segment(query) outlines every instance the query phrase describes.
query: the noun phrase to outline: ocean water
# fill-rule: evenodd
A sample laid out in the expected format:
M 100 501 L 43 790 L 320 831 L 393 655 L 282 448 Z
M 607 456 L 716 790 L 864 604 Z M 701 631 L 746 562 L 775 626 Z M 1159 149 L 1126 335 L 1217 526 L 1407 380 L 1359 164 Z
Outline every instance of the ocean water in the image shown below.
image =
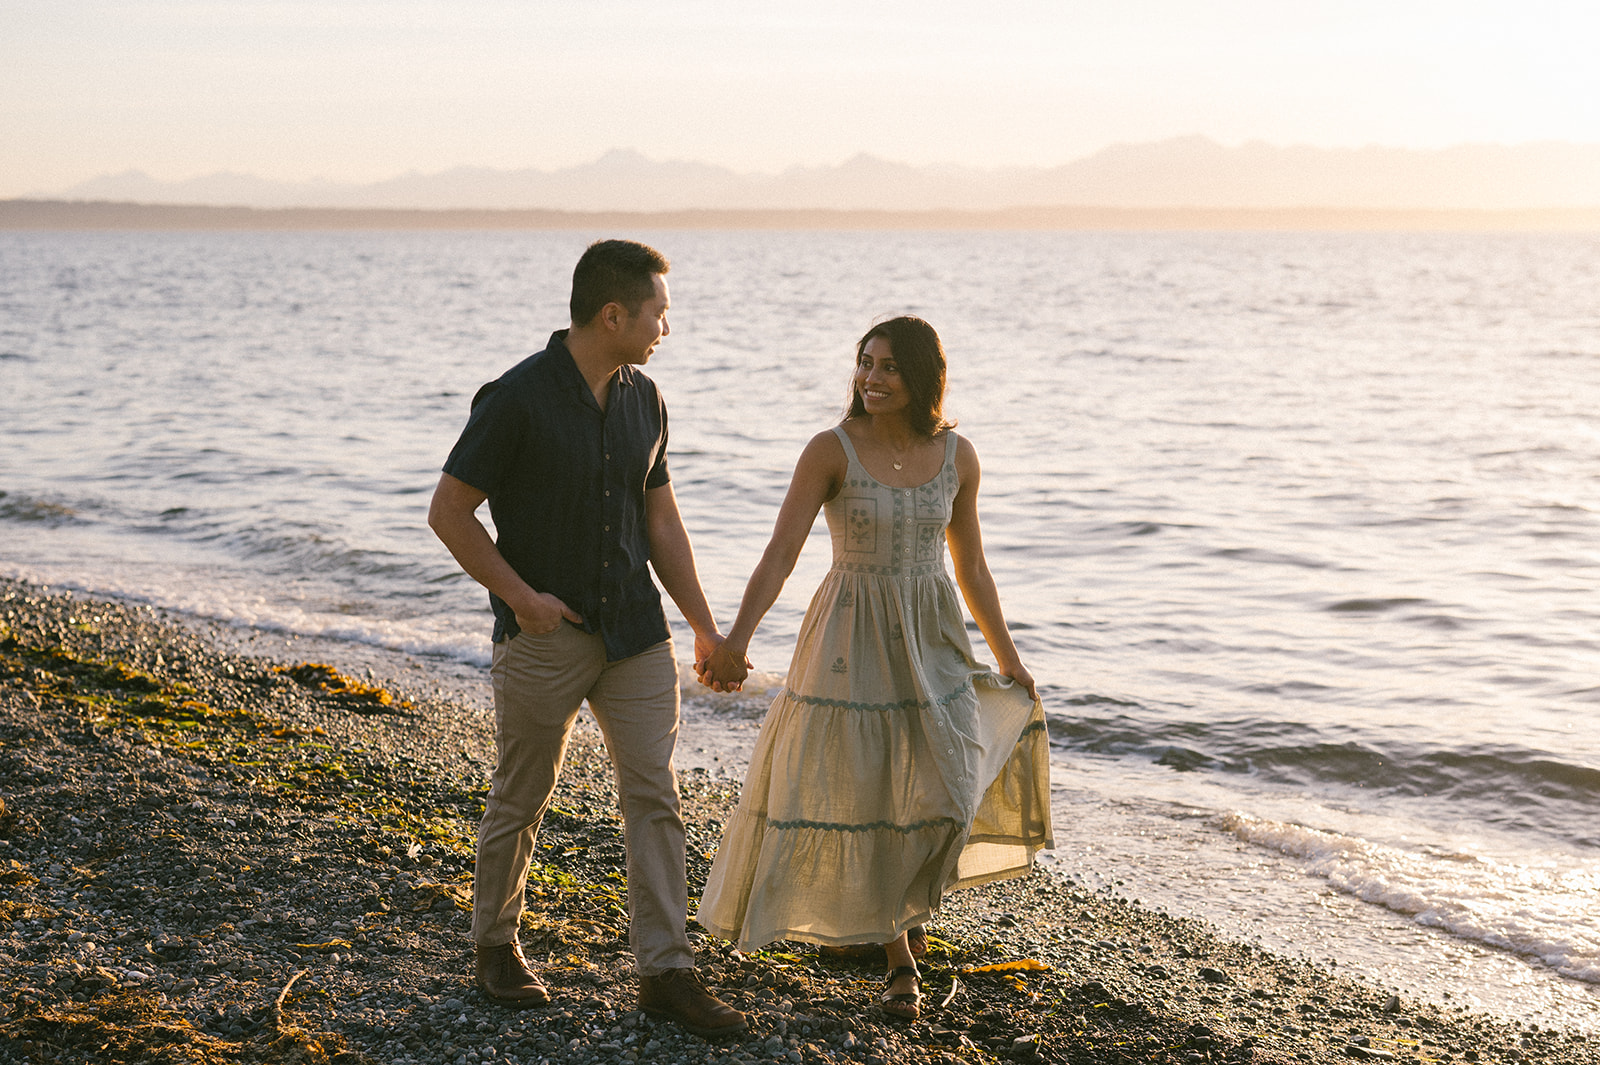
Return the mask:
M 726 624 L 764 544 L 800 446 L 842 408 L 853 341 L 877 316 L 919 312 L 939 327 L 951 356 L 948 408 L 980 451 L 985 548 L 1021 651 L 1041 684 L 1055 752 L 1056 872 L 1404 992 L 1550 1023 L 1600 1030 L 1600 330 L 1600 239 L 1501 235 L 658 232 L 639 234 L 673 258 L 671 333 L 649 365 L 671 407 L 671 468 L 709 597 Z M 403 651 L 454 669 L 487 662 L 487 602 L 424 527 L 427 498 L 474 391 L 562 326 L 572 262 L 594 233 L 0 233 L 0 573 L 154 602 L 198 617 Z M 775 684 L 828 551 L 822 523 L 751 652 Z M 753 730 L 753 705 L 690 690 L 689 711 L 739 750 Z

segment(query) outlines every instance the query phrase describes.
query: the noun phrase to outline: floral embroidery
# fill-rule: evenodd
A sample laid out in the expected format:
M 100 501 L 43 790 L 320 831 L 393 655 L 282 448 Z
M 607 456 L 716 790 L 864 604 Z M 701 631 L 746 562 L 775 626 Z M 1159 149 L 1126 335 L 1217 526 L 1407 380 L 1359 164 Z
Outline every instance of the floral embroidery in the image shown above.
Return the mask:
M 831 671 L 837 674 L 843 674 L 848 673 L 848 664 L 842 656 L 835 659 L 831 667 Z
M 846 548 L 853 552 L 875 553 L 877 549 L 877 532 L 879 524 L 877 509 L 877 500 L 868 497 L 849 498 L 846 520 Z

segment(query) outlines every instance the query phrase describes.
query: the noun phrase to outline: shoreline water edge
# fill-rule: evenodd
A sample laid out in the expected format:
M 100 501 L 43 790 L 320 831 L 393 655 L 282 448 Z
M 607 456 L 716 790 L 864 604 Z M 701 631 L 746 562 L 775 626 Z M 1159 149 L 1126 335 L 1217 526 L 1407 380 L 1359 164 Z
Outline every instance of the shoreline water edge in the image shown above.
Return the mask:
M 839 960 L 794 943 L 747 955 L 697 933 L 694 938 L 707 981 L 752 1018 L 749 1033 L 712 1043 L 639 1014 L 626 944 L 622 838 L 609 768 L 596 731 L 582 728 L 538 844 L 522 940 L 556 994 L 551 1008 L 514 1013 L 489 1003 L 471 985 L 469 925 L 473 837 L 493 756 L 490 713 L 459 694 L 464 678 L 423 659 L 370 665 L 358 647 L 328 663 L 296 659 L 292 642 L 123 601 L 0 578 L 0 1060 L 35 1062 L 380 1062 L 384 1063 L 815 1062 L 1288 1063 L 1354 1060 L 1600 1064 L 1600 1034 L 1504 1020 L 1343 978 L 1332 968 L 1226 940 L 1202 922 L 1169 916 L 1047 872 L 948 896 L 924 969 L 933 1010 L 909 1027 L 875 1011 L 882 960 Z M 690 895 L 698 895 L 739 780 L 696 765 L 679 771 L 690 836 Z

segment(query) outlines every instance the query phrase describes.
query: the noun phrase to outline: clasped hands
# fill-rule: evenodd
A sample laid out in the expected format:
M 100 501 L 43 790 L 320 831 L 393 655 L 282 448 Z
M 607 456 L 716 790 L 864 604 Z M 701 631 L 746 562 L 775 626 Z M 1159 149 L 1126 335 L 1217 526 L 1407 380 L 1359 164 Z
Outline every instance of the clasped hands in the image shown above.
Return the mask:
M 740 691 L 753 663 L 743 654 L 734 652 L 725 641 L 720 642 L 703 657 L 697 660 L 694 665 L 700 683 L 716 692 Z

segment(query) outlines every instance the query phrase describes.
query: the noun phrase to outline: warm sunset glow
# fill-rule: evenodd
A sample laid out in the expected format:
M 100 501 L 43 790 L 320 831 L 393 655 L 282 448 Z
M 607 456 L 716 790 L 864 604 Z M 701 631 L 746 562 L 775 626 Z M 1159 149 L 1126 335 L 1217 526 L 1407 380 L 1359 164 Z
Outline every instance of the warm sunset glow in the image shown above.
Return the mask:
M 369 181 L 460 166 L 553 168 L 590 161 L 611 148 L 632 148 L 654 158 L 700 160 L 746 172 L 835 163 L 861 152 L 914 164 L 1058 165 L 1113 144 L 1199 134 L 1220 142 L 1433 148 L 1462 143 L 1600 142 L 1600 64 L 1593 63 L 1588 5 L 1566 2 L 1317 2 L 1139 0 L 1113 5 L 1007 0 L 981 5 L 945 0 L 899 0 L 873 5 L 827 0 L 758 5 L 715 0 L 668 4 L 638 0 L 466 0 L 450 4 L 408 0 L 90 0 L 67 7 L 43 0 L 13 0 L 0 15 L 0 198 L 61 187 L 101 174 L 138 168 L 165 180 L 229 170 L 283 180 Z

